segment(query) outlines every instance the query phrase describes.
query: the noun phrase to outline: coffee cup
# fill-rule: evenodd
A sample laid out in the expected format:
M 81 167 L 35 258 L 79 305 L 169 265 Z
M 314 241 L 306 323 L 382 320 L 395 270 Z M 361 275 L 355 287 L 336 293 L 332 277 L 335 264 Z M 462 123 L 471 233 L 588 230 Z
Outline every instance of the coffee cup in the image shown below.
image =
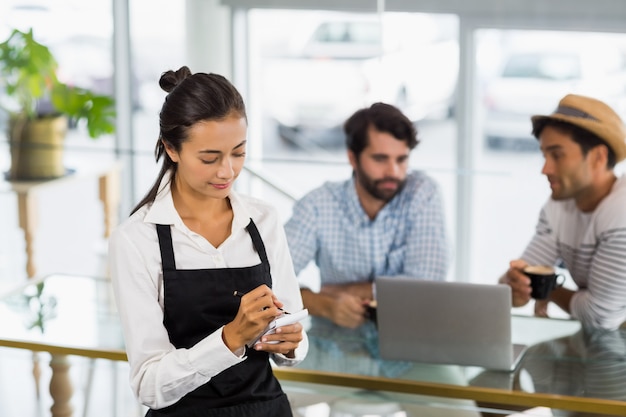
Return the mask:
M 552 290 L 563 285 L 566 276 L 555 272 L 554 267 L 541 265 L 539 266 L 528 266 L 522 271 L 531 279 L 531 297 L 535 299 L 542 300 L 547 298 Z
M 377 324 L 377 302 L 376 300 L 372 300 L 366 307 L 366 311 L 365 316 L 376 324 Z

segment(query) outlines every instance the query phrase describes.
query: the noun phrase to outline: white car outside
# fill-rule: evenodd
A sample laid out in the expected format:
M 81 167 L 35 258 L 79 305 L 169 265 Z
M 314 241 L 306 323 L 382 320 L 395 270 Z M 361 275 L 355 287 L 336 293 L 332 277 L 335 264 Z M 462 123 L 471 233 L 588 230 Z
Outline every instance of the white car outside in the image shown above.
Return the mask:
M 319 20 L 309 27 L 302 28 L 308 35 L 294 35 L 293 40 L 282 55 L 276 53 L 265 59 L 264 75 L 265 91 L 264 101 L 270 116 L 277 121 L 281 135 L 290 140 L 318 141 L 319 146 L 327 146 L 327 142 L 342 143 L 341 125 L 356 110 L 377 101 L 382 101 L 399 106 L 414 121 L 431 116 L 447 116 L 451 112 L 458 73 L 458 42 L 456 36 L 456 22 L 446 15 L 446 24 L 440 24 L 445 19 L 422 14 L 400 13 L 386 13 L 381 21 L 376 15 L 344 14 L 321 15 Z M 451 27 L 443 36 L 441 31 Z
M 602 42 L 587 43 L 574 37 L 563 35 L 563 42 L 553 43 L 547 42 L 542 45 L 535 44 L 511 51 L 507 56 L 500 75 L 488 82 L 484 96 L 485 116 L 483 127 L 486 143 L 489 148 L 506 148 L 520 150 L 538 150 L 538 143 L 531 133 L 532 128 L 530 118 L 534 114 L 548 114 L 553 111 L 562 97 L 569 93 L 573 93 L 591 96 L 606 102 L 618 111 L 622 111 L 626 86 L 626 74 L 623 54 L 618 48 Z

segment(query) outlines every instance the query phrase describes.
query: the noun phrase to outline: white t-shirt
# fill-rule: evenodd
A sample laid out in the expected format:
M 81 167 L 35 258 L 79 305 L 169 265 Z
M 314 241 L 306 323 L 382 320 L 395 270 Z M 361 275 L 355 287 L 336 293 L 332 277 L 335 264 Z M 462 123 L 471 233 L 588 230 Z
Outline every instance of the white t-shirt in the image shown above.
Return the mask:
M 563 262 L 579 289 L 570 302 L 571 315 L 587 326 L 614 329 L 626 320 L 626 176 L 617 179 L 609 195 L 604 198 L 592 213 L 584 213 L 578 210 L 573 199 L 558 201 L 549 199 L 542 208 L 534 236 L 522 255 L 522 259 L 530 264 L 553 265 Z

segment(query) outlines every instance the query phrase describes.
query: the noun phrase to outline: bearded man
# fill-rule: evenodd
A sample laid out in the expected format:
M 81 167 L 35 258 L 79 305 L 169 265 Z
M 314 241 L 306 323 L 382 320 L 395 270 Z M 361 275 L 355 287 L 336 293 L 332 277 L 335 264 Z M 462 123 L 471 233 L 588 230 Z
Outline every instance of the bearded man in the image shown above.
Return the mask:
M 337 182 L 328 182 L 311 191 L 294 204 L 292 216 L 285 225 L 286 235 L 297 275 L 313 261 L 320 270 L 320 290 L 316 291 L 302 283 L 301 289 L 304 305 L 311 315 L 325 318 L 342 327 L 357 328 L 366 320 L 369 306 L 375 298 L 375 281 L 376 277 L 403 275 L 425 280 L 445 280 L 449 268 L 450 252 L 440 191 L 436 182 L 422 171 L 409 171 L 409 153 L 419 144 L 416 126 L 396 107 L 383 103 L 377 103 L 357 111 L 344 123 L 348 158 L 354 172 L 350 179 Z

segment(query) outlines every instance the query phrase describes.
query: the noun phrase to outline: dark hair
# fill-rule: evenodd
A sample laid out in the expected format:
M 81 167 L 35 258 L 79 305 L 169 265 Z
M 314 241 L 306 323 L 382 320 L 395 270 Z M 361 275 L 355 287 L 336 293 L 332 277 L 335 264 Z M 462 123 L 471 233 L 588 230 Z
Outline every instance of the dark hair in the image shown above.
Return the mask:
M 156 197 L 160 183 L 168 170 L 172 170 L 172 180 L 175 176 L 177 167 L 165 150 L 164 142 L 177 151 L 181 151 L 181 146 L 188 138 L 188 130 L 198 122 L 210 120 L 222 120 L 233 114 L 247 119 L 244 101 L 235 87 L 223 76 L 216 74 L 199 73 L 193 74 L 186 65 L 175 71 L 169 70 L 161 74 L 159 85 L 167 94 L 159 115 L 160 123 L 159 137 L 155 149 L 155 157 L 157 162 L 163 157 L 160 173 L 151 189 L 132 211 L 131 215 L 144 205 L 153 202 Z
M 394 137 L 405 142 L 410 149 L 415 148 L 419 142 L 417 138 L 417 130 L 414 124 L 397 108 L 391 105 L 379 102 L 373 104 L 368 108 L 364 108 L 357 111 L 345 122 L 343 127 L 346 138 L 346 146 L 357 158 L 363 150 L 368 146 L 369 140 L 367 132 L 370 126 L 374 127 L 378 131 L 389 133 Z
M 613 169 L 616 164 L 616 155 L 612 148 L 603 140 L 595 134 L 585 129 L 573 124 L 564 121 L 546 118 L 537 121 L 534 124 L 532 132 L 533 136 L 538 139 L 545 127 L 550 126 L 562 133 L 570 135 L 573 141 L 579 145 L 584 156 L 588 154 L 589 150 L 600 145 L 604 145 L 608 148 L 607 169 Z

